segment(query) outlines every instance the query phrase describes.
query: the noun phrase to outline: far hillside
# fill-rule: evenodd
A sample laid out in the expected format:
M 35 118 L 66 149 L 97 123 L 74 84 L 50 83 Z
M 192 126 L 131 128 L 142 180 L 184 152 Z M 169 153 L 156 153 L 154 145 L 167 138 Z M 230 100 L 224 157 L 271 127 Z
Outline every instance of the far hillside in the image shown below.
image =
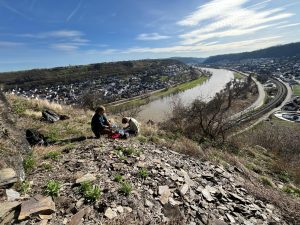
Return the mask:
M 171 59 L 179 61 L 186 64 L 195 64 L 202 63 L 207 59 L 205 58 L 188 57 L 172 57 Z
M 300 42 L 296 42 L 298 43 L 291 43 L 289 44 L 276 46 L 264 49 L 254 51 L 250 52 L 237 53 L 233 54 L 228 54 L 222 55 L 212 56 L 205 60 L 204 63 L 211 64 L 219 63 L 222 62 L 226 62 L 237 61 L 246 59 L 267 58 L 276 58 L 285 57 L 300 56 Z
M 23 71 L 11 72 L 0 73 L 0 83 L 4 83 L 6 86 L 6 88 L 13 88 L 17 86 L 28 87 L 33 87 L 47 85 L 47 86 L 57 84 L 65 84 L 83 81 L 84 80 L 97 78 L 105 76 L 117 75 L 122 76 L 128 76 L 140 73 L 146 71 L 151 75 L 151 73 L 159 73 L 160 68 L 171 65 L 177 64 L 182 65 L 182 63 L 176 60 L 170 59 L 165 59 L 161 60 L 148 60 L 128 61 L 114 62 L 72 66 L 51 68 L 49 69 L 35 69 Z

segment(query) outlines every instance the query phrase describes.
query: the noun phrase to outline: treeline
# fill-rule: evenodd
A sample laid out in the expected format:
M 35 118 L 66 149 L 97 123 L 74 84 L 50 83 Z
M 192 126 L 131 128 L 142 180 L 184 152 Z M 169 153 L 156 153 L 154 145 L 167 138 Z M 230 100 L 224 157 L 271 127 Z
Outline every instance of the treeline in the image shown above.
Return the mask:
M 61 67 L 57 67 L 49 69 L 35 69 L 23 71 L 11 72 L 0 73 L 0 83 L 5 84 L 5 89 L 13 88 L 17 86 L 24 88 L 33 88 L 33 87 L 58 84 L 66 84 L 83 81 L 89 79 L 94 79 L 103 76 L 119 75 L 120 76 L 127 76 L 144 72 L 144 71 L 148 71 L 150 74 L 155 72 L 157 73 L 161 67 L 170 65 L 179 64 L 183 64 L 177 60 L 169 59 L 164 59 L 162 60 L 148 60 L 126 61 L 116 62 L 102 63 L 98 63 L 94 64 L 73 66 Z
M 204 63 L 211 64 L 219 63 L 222 62 L 226 62 L 237 61 L 245 59 L 268 58 L 278 58 L 283 57 L 300 56 L 300 42 L 296 42 L 298 43 L 291 43 L 289 44 L 276 46 L 264 49 L 254 51 L 250 52 L 246 52 L 233 54 L 229 54 L 213 56 L 209 57 L 208 59 L 204 61 Z

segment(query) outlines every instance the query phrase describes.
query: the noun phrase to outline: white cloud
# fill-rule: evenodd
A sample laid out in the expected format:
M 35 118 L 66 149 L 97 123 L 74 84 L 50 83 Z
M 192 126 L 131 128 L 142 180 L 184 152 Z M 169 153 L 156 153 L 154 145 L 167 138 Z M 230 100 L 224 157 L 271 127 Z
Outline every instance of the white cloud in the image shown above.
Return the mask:
M 139 40 L 147 41 L 152 40 L 161 40 L 170 38 L 169 36 L 161 35 L 157 33 L 148 33 L 150 34 L 142 33 L 144 34 L 139 34 L 136 39 Z
M 271 37 L 252 39 L 253 40 L 235 41 L 237 42 L 219 43 L 215 42 L 209 43 L 199 43 L 195 45 L 180 45 L 168 47 L 154 48 L 131 48 L 124 51 L 121 53 L 200 53 L 218 51 L 231 52 L 235 50 L 242 51 L 254 50 L 258 48 L 263 48 L 271 46 L 277 44 L 279 44 L 281 40 L 281 36 L 271 36 Z
M 299 26 L 300 24 L 300 23 L 291 23 L 293 24 L 288 24 L 276 27 L 279 28 L 286 28 L 290 27 Z
M 55 44 L 51 44 L 50 47 L 57 50 L 64 51 L 68 51 L 66 52 L 78 50 L 79 46 L 77 45 L 75 45 L 71 43 L 57 43 Z
M 238 9 L 243 4 L 247 2 L 249 0 L 214 0 L 209 3 L 205 4 L 201 6 L 194 12 L 185 18 L 185 19 L 178 21 L 177 25 L 178 24 L 184 26 L 194 26 L 205 20 L 206 20 L 217 17 L 223 14 L 227 14 L 234 9 Z

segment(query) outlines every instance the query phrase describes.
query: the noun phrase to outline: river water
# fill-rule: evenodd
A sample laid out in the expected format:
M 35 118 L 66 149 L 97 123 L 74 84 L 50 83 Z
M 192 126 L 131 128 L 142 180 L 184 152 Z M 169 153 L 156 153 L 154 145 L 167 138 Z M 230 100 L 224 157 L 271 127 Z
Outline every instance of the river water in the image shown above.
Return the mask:
M 176 94 L 160 98 L 149 103 L 141 107 L 141 111 L 139 113 L 137 117 L 140 120 L 145 122 L 149 120 L 152 120 L 156 122 L 160 122 L 166 119 L 170 116 L 174 102 L 179 100 L 186 106 L 192 103 L 195 99 L 200 98 L 204 100 L 204 101 L 208 101 L 214 97 L 216 93 L 220 92 L 225 86 L 228 82 L 234 78 L 233 72 L 227 70 L 221 69 L 201 68 L 211 72 L 212 76 L 206 82 L 195 87 Z

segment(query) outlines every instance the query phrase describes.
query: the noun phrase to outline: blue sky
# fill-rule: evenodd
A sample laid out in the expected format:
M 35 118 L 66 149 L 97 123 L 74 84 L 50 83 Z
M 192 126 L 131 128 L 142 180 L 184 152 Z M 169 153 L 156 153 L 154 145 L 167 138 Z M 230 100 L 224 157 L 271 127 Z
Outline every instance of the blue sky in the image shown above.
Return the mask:
M 294 0 L 200 0 L 174 0 L 170 1 L 156 0 L 62 0 L 0 0 L 0 71 L 5 71 L 68 65 L 85 64 L 98 62 L 150 58 L 163 58 L 173 56 L 183 56 L 206 57 L 211 55 L 254 50 L 274 45 L 300 41 L 300 0 Z

